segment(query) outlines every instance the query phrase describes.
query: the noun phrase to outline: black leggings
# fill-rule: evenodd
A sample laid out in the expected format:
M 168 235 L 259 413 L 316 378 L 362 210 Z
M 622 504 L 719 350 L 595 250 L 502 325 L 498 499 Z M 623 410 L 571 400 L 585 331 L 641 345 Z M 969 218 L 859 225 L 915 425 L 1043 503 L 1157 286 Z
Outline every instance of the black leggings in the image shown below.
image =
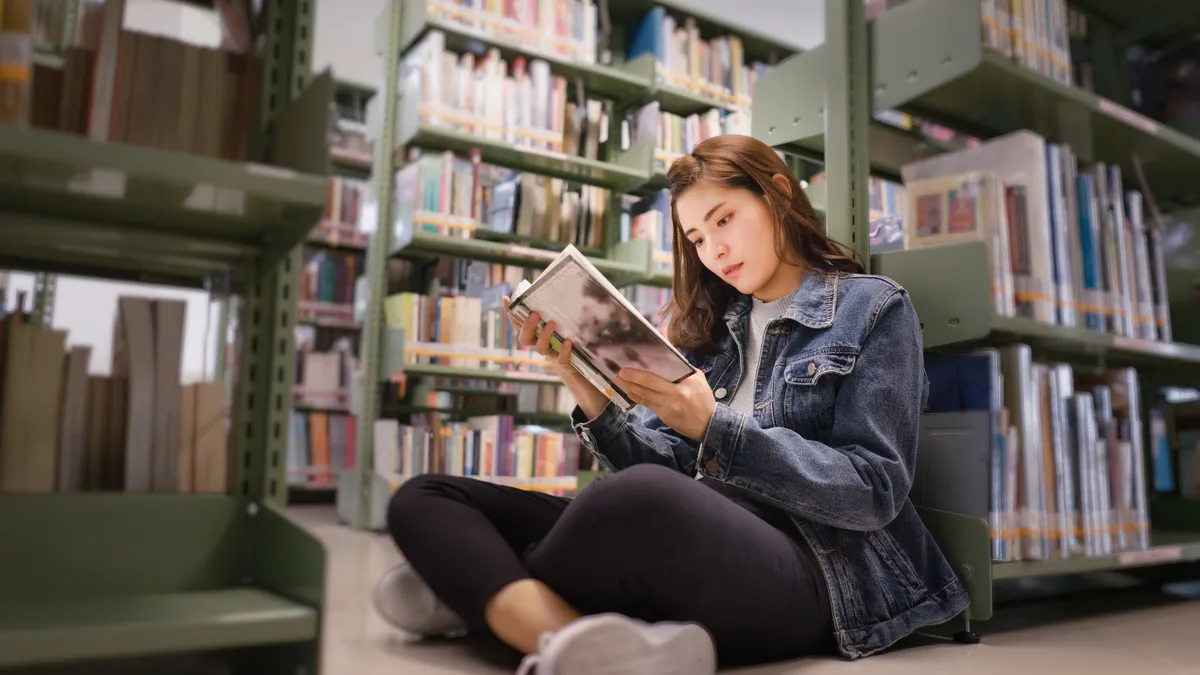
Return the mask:
M 388 528 L 400 551 L 436 595 L 476 630 L 485 629 L 484 606 L 497 592 L 514 581 L 531 578 L 544 582 L 583 615 L 615 612 L 646 621 L 688 621 L 702 624 L 714 638 L 720 662 L 727 665 L 763 663 L 834 651 L 831 611 L 822 575 L 807 545 L 778 527 L 777 513 L 745 500 L 724 485 L 699 481 L 655 464 L 628 468 L 594 483 L 573 500 L 451 476 L 425 475 L 410 480 L 396 492 L 389 506 Z

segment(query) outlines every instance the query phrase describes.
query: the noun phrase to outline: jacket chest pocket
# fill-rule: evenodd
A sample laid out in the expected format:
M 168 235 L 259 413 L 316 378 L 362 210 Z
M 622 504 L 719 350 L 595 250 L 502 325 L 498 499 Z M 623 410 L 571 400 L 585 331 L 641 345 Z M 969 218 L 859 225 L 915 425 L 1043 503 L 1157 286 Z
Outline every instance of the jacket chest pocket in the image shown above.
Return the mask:
M 853 371 L 856 359 L 856 353 L 845 352 L 802 354 L 788 360 L 784 368 L 783 399 L 781 414 L 786 426 L 811 439 L 823 441 L 828 438 L 832 426 L 837 393 L 843 379 Z

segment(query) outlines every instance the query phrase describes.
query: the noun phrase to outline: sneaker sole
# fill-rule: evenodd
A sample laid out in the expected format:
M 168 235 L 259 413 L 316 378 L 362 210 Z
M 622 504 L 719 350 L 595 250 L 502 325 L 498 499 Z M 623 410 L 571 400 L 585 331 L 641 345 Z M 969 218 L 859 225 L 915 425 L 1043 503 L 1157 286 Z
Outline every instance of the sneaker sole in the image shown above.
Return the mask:
M 638 626 L 625 617 L 617 615 L 601 615 L 568 626 L 557 636 L 552 653 L 542 655 L 544 661 L 554 664 L 554 670 L 544 675 L 713 675 L 716 671 L 716 653 L 711 637 L 699 624 L 682 625 L 664 641 L 654 641 Z

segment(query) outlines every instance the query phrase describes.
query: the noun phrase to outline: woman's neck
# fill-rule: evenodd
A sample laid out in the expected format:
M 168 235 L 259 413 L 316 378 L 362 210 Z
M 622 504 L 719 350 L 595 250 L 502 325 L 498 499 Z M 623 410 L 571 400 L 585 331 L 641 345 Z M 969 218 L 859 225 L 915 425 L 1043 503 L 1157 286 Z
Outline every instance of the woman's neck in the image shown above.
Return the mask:
M 753 293 L 754 297 L 760 301 L 765 303 L 774 301 L 789 295 L 796 291 L 803 281 L 806 271 L 805 267 L 781 263 L 776 272 L 766 284 Z

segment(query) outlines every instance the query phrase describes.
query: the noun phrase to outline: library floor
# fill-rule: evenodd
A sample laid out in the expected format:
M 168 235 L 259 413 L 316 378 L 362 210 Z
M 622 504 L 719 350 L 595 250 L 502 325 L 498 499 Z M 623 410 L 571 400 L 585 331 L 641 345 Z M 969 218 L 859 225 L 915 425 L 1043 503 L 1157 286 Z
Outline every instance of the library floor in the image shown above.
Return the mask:
M 890 675 L 953 675 L 969 667 L 980 675 L 1019 673 L 1023 675 L 1075 673 L 1128 673 L 1145 669 L 1158 675 L 1200 675 L 1200 644 L 1195 627 L 1200 626 L 1200 586 L 1175 588 L 1171 594 L 1143 589 L 1112 589 L 1108 590 L 1067 596 L 1055 600 L 1023 601 L 1006 607 L 998 619 L 977 626 L 985 637 L 982 645 L 965 646 L 932 636 L 917 636 L 889 653 L 853 662 L 834 659 L 808 660 L 734 671 L 738 675 L 856 675 L 862 673 L 886 673 Z M 291 509 L 292 516 L 322 539 L 328 550 L 327 622 L 324 643 L 324 673 L 331 675 L 429 675 L 513 673 L 510 669 L 482 662 L 462 643 L 449 642 L 430 645 L 413 642 L 380 622 L 369 606 L 370 590 L 376 579 L 399 558 L 386 536 L 357 532 L 337 524 L 332 507 L 304 506 Z

